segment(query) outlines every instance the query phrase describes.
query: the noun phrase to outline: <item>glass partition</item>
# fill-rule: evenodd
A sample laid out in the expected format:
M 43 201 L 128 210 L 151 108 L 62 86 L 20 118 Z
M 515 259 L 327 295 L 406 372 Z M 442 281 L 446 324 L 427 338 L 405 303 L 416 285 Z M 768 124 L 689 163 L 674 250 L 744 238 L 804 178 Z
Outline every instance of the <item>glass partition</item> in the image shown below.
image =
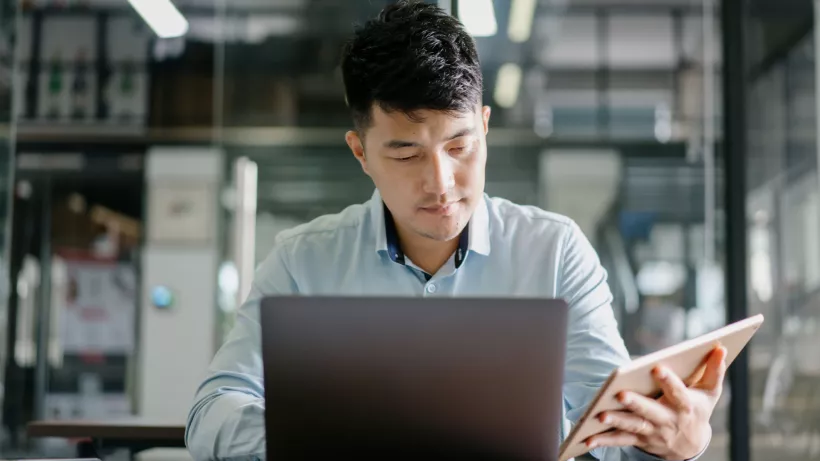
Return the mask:
M 820 240 L 820 202 L 818 198 L 817 95 L 817 52 L 815 33 L 803 23 L 806 15 L 811 16 L 812 2 L 791 2 L 791 9 L 772 16 L 763 15 L 752 7 L 749 19 L 751 65 L 754 70 L 749 88 L 747 179 L 748 183 L 747 214 L 749 314 L 763 313 L 768 319 L 750 348 L 752 459 L 811 460 L 820 459 L 820 366 L 817 351 L 820 326 Z M 791 30 L 791 41 L 774 31 Z
M 721 326 L 725 323 L 720 209 L 721 172 L 714 161 L 721 117 L 719 74 L 721 58 L 715 2 L 630 2 L 629 6 L 602 2 L 532 2 L 532 11 L 513 11 L 518 1 L 494 1 L 495 34 L 476 37 L 485 80 L 484 102 L 493 108 L 488 139 L 487 193 L 523 204 L 535 205 L 574 218 L 596 247 L 609 274 L 615 298 L 613 305 L 631 354 L 641 355 Z M 351 126 L 338 66 L 341 47 L 354 26 L 375 15 L 388 1 L 324 3 L 286 7 L 272 0 L 252 5 L 227 3 L 224 17 L 235 33 L 223 43 L 224 75 L 221 139 L 228 155 L 227 168 L 234 187 L 224 215 L 228 228 L 225 251 L 227 291 L 223 312 L 225 332 L 237 303 L 235 275 L 248 272 L 269 253 L 277 232 L 368 199 L 374 188 L 344 144 L 344 131 Z M 715 439 L 706 460 L 726 460 L 728 437 L 725 414 L 728 394 L 715 416 Z M 249 233 L 248 207 L 240 206 L 242 196 L 255 196 L 254 249 L 239 251 L 238 232 Z M 243 189 L 242 171 L 252 161 L 255 189 Z M 458 12 L 458 2 L 443 1 L 439 3 Z
M 117 394 L 110 411 L 126 414 L 139 410 L 137 352 L 141 337 L 136 318 L 159 307 L 144 300 L 142 263 L 150 226 L 151 169 L 145 161 L 155 147 L 222 148 L 222 184 L 207 184 L 219 222 L 213 232 L 218 245 L 216 346 L 231 326 L 234 311 L 247 292 L 254 268 L 268 253 L 278 232 L 368 199 L 374 188 L 344 144 L 344 133 L 351 125 L 338 66 L 341 47 L 355 25 L 375 16 L 391 0 L 231 0 L 175 1 L 190 25 L 184 39 L 159 39 L 127 5 L 103 0 L 80 2 L 25 1 L 26 15 L 15 23 L 15 1 L 0 0 L 0 72 L 17 61 L 19 80 L 0 79 L 0 197 L 7 197 L 10 186 L 15 116 L 25 120 L 18 165 L 16 235 L 25 237 L 15 260 L 16 311 L 28 315 L 6 316 L 4 263 L 0 264 L 0 332 L 15 331 L 14 340 L 0 344 L 0 364 L 12 363 L 19 379 L 2 415 L 7 435 L 33 418 L 75 416 L 78 399 Z M 484 102 L 492 107 L 486 193 L 563 214 L 575 220 L 593 243 L 609 275 L 615 313 L 631 354 L 642 355 L 724 324 L 720 169 L 714 159 L 720 136 L 720 44 L 714 2 L 604 1 L 562 2 L 502 0 L 492 2 L 496 34 L 476 37 L 485 79 Z M 764 212 L 750 211 L 754 225 L 753 276 L 762 311 L 777 300 L 789 306 L 806 305 L 820 271 L 794 242 L 808 242 L 814 229 L 806 215 L 817 195 L 811 177 L 756 185 Z M 68 265 L 93 280 L 101 262 L 87 256 L 102 254 L 110 282 L 141 287 L 133 297 L 113 303 L 132 307 L 131 340 L 116 355 L 68 354 L 64 346 L 82 345 L 83 336 L 50 333 L 64 323 L 42 323 L 40 315 L 74 299 Z M 806 118 L 811 78 L 801 71 L 814 54 L 813 48 L 776 76 L 761 76 L 761 92 L 782 94 L 792 105 L 761 103 L 760 117 L 784 117 L 783 134 L 760 137 L 761 145 L 788 138 L 789 172 L 813 171 L 813 122 Z M 725 414 L 727 393 L 715 416 L 715 437 L 705 460 L 725 460 L 728 437 Z M 87 37 L 92 48 L 64 51 L 62 36 Z M 775 379 L 759 375 L 760 395 L 780 395 L 764 382 Z M 9 202 L 0 199 L 0 229 L 4 228 Z M 438 1 L 456 15 L 462 1 Z M 772 396 L 760 408 L 780 408 Z M 89 75 L 79 83 L 68 74 Z M 8 362 L 12 348 L 21 360 Z M 791 258 L 785 266 L 772 255 Z M 3 262 L 8 245 L 0 243 Z M 63 348 L 52 352 L 49 340 Z M 783 351 L 772 346 L 771 357 Z

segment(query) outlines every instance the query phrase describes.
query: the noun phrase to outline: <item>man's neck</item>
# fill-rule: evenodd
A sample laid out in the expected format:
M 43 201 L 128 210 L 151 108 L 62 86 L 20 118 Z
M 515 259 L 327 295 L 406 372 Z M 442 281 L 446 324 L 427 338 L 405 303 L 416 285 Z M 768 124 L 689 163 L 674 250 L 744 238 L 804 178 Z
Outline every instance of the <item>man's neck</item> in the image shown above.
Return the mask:
M 411 232 L 403 232 L 398 228 L 399 239 L 401 243 L 402 251 L 414 264 L 429 274 L 435 274 L 445 264 L 455 251 L 459 243 L 459 237 L 443 242 L 427 238 Z

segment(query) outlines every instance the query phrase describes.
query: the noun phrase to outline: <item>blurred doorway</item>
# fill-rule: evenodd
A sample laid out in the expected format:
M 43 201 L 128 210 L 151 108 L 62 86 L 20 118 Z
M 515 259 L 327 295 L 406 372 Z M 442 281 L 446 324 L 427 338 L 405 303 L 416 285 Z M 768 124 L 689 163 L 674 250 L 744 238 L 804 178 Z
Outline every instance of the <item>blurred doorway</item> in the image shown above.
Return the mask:
M 11 449 L 20 448 L 26 423 L 35 419 L 67 419 L 127 416 L 133 412 L 132 381 L 136 346 L 139 267 L 143 213 L 143 152 L 137 148 L 101 146 L 86 153 L 67 154 L 55 152 L 47 146 L 23 145 L 19 148 L 14 196 L 9 324 L 6 346 L 9 353 L 4 379 L 7 394 L 16 396 L 3 402 L 3 422 L 11 436 Z

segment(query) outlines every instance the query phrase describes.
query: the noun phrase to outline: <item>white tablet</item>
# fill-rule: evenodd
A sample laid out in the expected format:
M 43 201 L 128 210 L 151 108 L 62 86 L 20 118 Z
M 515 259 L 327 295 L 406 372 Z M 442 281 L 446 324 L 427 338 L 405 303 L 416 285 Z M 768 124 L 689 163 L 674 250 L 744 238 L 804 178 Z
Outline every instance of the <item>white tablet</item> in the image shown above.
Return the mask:
M 603 385 L 585 413 L 562 444 L 559 457 L 560 461 L 566 461 L 589 451 L 585 443 L 586 439 L 609 429 L 596 416 L 605 411 L 616 411 L 624 408 L 616 398 L 621 391 L 629 391 L 648 396 L 656 396 L 660 394 L 660 389 L 652 375 L 652 370 L 659 365 L 663 365 L 679 376 L 688 378 L 683 381 L 689 386 L 700 380 L 705 369 L 705 360 L 719 343 L 727 349 L 726 365 L 731 364 L 763 323 L 763 315 L 756 315 L 701 336 L 639 358 L 615 370 Z

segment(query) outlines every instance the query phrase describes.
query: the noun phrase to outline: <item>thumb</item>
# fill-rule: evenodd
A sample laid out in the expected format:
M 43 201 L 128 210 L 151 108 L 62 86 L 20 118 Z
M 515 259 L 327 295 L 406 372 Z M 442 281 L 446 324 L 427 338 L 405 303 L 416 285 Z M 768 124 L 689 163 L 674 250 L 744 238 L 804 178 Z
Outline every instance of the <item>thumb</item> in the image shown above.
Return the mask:
M 727 367 L 726 363 L 727 351 L 724 346 L 719 346 L 711 352 L 706 365 L 706 369 L 698 387 L 707 391 L 717 392 L 721 390 L 725 376 Z

